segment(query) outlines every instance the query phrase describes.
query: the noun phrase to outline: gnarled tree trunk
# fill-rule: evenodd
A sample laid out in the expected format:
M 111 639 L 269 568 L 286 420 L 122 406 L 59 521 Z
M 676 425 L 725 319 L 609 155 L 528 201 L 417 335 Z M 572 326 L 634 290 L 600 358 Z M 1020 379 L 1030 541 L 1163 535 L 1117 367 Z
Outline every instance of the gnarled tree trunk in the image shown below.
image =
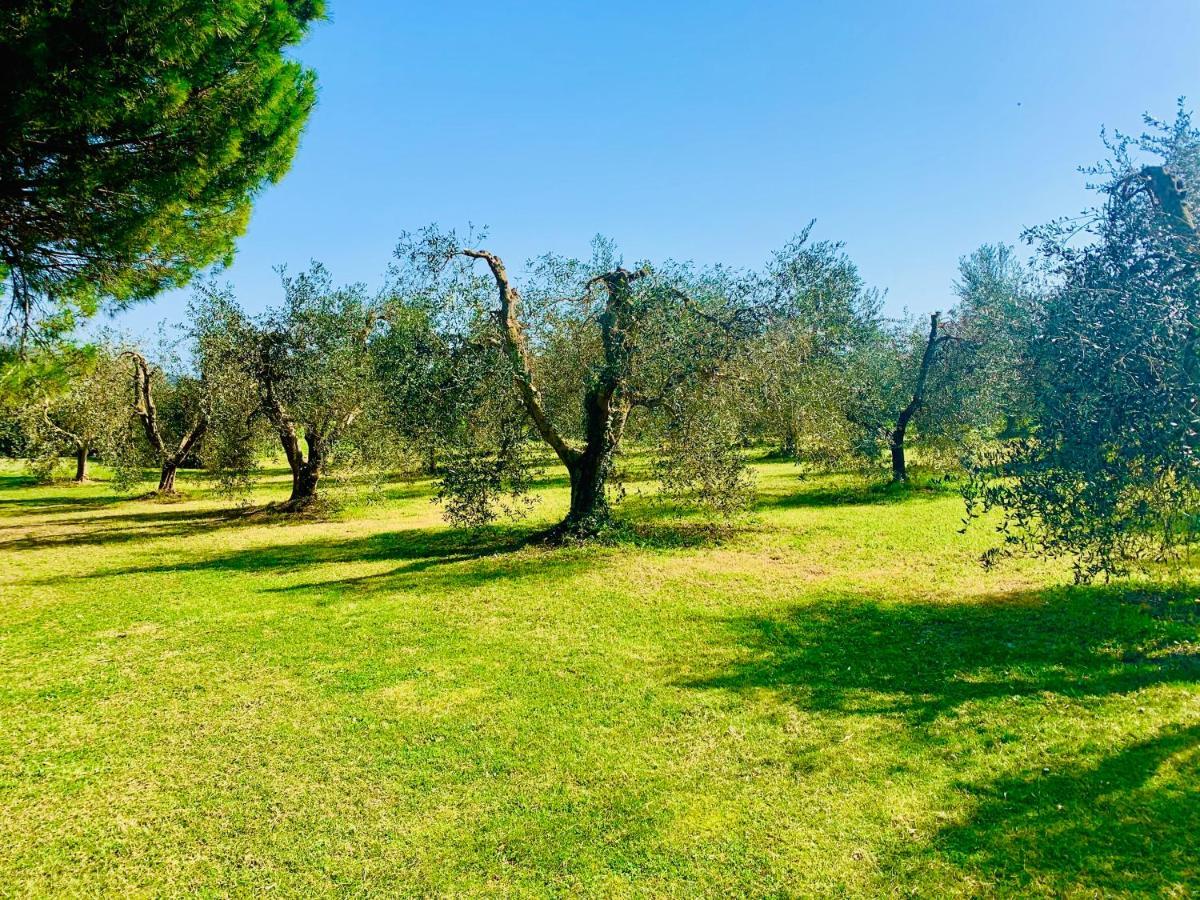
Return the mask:
M 319 434 L 313 429 L 306 429 L 305 436 L 308 451 L 306 456 L 302 448 L 295 426 L 288 422 L 279 428 L 280 437 L 292 475 L 292 488 L 290 497 L 282 508 L 288 511 L 296 511 L 304 508 L 315 500 L 324 462 L 323 442 Z
M 304 506 L 315 499 L 320 478 L 320 471 L 319 467 L 310 463 L 304 463 L 293 470 L 292 491 L 288 501 L 288 505 L 297 508 Z
M 898 423 L 889 436 L 889 444 L 891 459 L 892 481 L 895 483 L 907 481 L 907 474 L 905 448 L 905 437 L 907 421 L 902 424 Z
M 613 393 L 608 387 L 602 385 L 590 391 L 584 398 L 587 422 L 585 447 L 566 464 L 570 478 L 570 504 L 567 516 L 556 530 L 559 534 L 580 537 L 591 536 L 604 528 L 612 516 L 606 492 L 608 479 L 614 468 L 615 456 L 628 412 L 628 405 L 622 405 L 614 410 Z
M 185 433 L 174 451 L 169 450 L 158 426 L 157 409 L 153 398 L 152 383 L 153 372 L 144 357 L 134 351 L 126 351 L 134 366 L 134 410 L 142 424 L 148 441 L 159 457 L 161 465 L 159 483 L 155 493 L 172 496 L 175 492 L 175 479 L 178 468 L 203 437 L 208 427 L 208 417 L 203 407 L 189 430 Z
M 499 257 L 485 250 L 463 249 L 462 255 L 487 262 L 499 292 L 497 319 L 501 329 L 504 349 L 511 365 L 518 397 L 541 438 L 553 449 L 569 474 L 571 495 L 568 515 L 551 533 L 552 537 L 591 537 L 604 528 L 611 516 L 605 489 L 631 403 L 620 395 L 629 370 L 630 358 L 625 336 L 632 316 L 632 283 L 647 274 L 646 270 L 630 271 L 620 268 L 589 280 L 587 290 L 601 283 L 609 294 L 599 320 L 604 361 L 584 399 L 585 436 L 582 448 L 567 442 L 549 419 L 533 377 L 531 355 L 518 314 L 520 298 Z
M 595 532 L 606 522 L 610 514 L 606 493 L 606 461 L 597 453 L 582 455 L 569 469 L 570 483 L 570 504 L 568 514 L 560 526 L 561 531 L 583 535 Z

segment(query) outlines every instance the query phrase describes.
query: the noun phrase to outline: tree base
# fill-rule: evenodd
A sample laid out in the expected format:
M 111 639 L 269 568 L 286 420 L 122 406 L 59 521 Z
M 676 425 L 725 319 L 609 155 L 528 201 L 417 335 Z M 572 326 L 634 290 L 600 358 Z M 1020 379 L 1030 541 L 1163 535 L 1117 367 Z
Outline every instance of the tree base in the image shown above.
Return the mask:
M 531 541 L 544 544 L 557 545 L 582 543 L 599 539 L 613 530 L 614 522 L 610 514 L 595 514 L 585 517 L 569 517 L 556 525 L 532 536 Z
M 156 489 L 145 494 L 139 496 L 138 499 L 142 500 L 162 502 L 166 503 L 183 501 L 186 497 L 182 492 L 175 490 L 164 491 Z
M 272 511 L 291 514 L 295 513 L 299 513 L 311 510 L 317 502 L 317 498 L 314 494 L 309 496 L 293 497 L 284 502 L 270 505 L 269 507 Z

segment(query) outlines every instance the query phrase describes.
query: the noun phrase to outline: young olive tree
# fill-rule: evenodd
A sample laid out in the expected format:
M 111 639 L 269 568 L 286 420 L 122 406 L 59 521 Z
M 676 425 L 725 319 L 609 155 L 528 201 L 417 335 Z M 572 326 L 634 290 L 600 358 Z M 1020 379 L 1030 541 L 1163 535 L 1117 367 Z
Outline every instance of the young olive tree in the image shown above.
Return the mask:
M 1030 415 L 1029 368 L 1023 361 L 1032 341 L 1039 301 L 1036 284 L 1007 247 L 986 245 L 960 261 L 960 276 L 954 287 L 959 303 L 947 313 L 931 313 L 928 328 L 914 323 L 882 323 L 864 329 L 845 373 L 850 379 L 848 419 L 859 426 L 861 446 L 873 456 L 882 445 L 889 453 L 893 483 L 908 481 L 907 449 L 914 427 L 927 449 L 950 452 L 960 459 L 975 443 L 1028 427 Z
M 284 304 L 252 319 L 245 314 L 227 292 L 205 290 L 194 307 L 195 326 L 204 361 L 222 395 L 229 398 L 235 414 L 221 422 L 226 432 L 216 441 L 229 465 L 248 465 L 259 433 L 252 425 L 261 416 L 279 441 L 293 478 L 291 494 L 282 511 L 303 510 L 317 497 L 319 482 L 332 467 L 356 462 L 373 465 L 387 454 L 381 412 L 383 403 L 371 354 L 371 343 L 382 323 L 378 305 L 361 284 L 338 288 L 325 268 L 315 263 L 307 272 L 295 277 L 283 275 Z
M 216 480 L 218 492 L 230 498 L 247 499 L 262 458 L 270 453 L 274 445 L 274 436 L 262 412 L 259 386 L 253 377 L 246 351 L 254 337 L 251 324 L 228 288 L 219 287 L 210 281 L 199 285 L 189 306 L 195 366 L 207 397 L 208 424 L 198 450 L 199 462 Z
M 911 430 L 915 425 L 929 444 L 960 442 L 962 432 L 973 423 L 973 347 L 962 334 L 959 320 L 933 312 L 927 328 L 904 322 L 881 326 L 859 344 L 842 373 L 847 385 L 845 416 L 858 430 L 859 451 L 873 458 L 882 446 L 889 452 L 892 483 L 908 481 L 907 448 Z
M 93 454 L 113 456 L 117 447 L 127 442 L 131 419 L 128 397 L 127 374 L 115 351 L 106 346 L 100 346 L 90 353 L 76 355 L 66 376 L 34 391 L 24 408 L 23 415 L 34 470 L 41 478 L 52 478 L 63 450 L 73 455 L 75 463 L 74 480 L 78 484 L 87 480 L 89 457 Z
M 958 333 L 971 349 L 969 364 L 960 374 L 969 382 L 970 412 L 984 438 L 1011 437 L 1027 433 L 1032 425 L 1035 387 L 1031 354 L 1039 340 L 1038 332 L 1043 314 L 1042 286 L 1035 273 L 1018 260 L 1012 248 L 1002 244 L 982 246 L 959 262 L 959 277 L 953 288 L 959 301 L 954 312 Z
M 745 347 L 743 369 L 750 385 L 746 396 L 751 402 L 747 413 L 757 437 L 775 442 L 780 454 L 804 462 L 834 465 L 847 459 L 850 444 L 849 432 L 843 411 L 843 374 L 848 356 L 878 328 L 880 293 L 866 287 L 853 262 L 845 254 L 840 243 L 808 241 L 811 225 L 776 253 L 756 282 L 761 304 L 766 313 L 761 332 Z
M 1121 134 L 1106 142 L 1112 154 L 1107 162 L 1090 170 L 1103 201 L 1081 219 L 1056 221 L 1027 233 L 1042 258 L 1048 283 L 1043 314 L 1027 354 L 1036 420 L 1031 433 L 982 453 L 966 495 L 971 514 L 993 507 L 1003 510 L 1005 544 L 995 552 L 1020 551 L 1073 558 L 1078 581 L 1124 571 L 1129 560 L 1147 555 L 1164 556 L 1193 537 L 1194 524 L 1200 520 L 1200 263 L 1200 240 L 1191 195 L 1200 185 L 1200 133 L 1182 106 L 1172 123 L 1147 118 L 1148 132 L 1136 139 Z
M 523 288 L 519 290 L 501 257 L 492 251 L 461 243 L 456 235 L 430 228 L 415 238 L 403 238 L 396 255 L 430 291 L 444 298 L 445 306 L 482 348 L 497 348 L 492 357 L 529 427 L 563 465 L 570 482 L 570 508 L 553 536 L 589 537 L 604 528 L 612 516 L 607 490 L 630 415 L 639 410 L 676 422 L 683 416 L 704 417 L 706 404 L 683 398 L 722 378 L 747 327 L 736 278 L 721 270 L 698 271 L 682 265 L 623 267 L 610 243 L 597 239 L 590 262 L 548 255 L 530 263 Z M 663 444 L 662 451 L 692 454 L 719 446 L 688 441 Z M 509 455 L 520 449 L 520 441 L 511 441 Z M 489 281 L 491 300 L 483 290 Z

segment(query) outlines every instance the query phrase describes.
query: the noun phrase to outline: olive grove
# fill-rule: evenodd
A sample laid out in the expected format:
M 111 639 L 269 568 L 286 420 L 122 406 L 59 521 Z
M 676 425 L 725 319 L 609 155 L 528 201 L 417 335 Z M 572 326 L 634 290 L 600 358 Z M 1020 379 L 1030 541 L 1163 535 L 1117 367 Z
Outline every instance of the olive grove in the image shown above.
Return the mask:
M 283 513 L 309 509 L 331 474 L 418 472 L 435 479 L 437 498 L 449 523 L 472 527 L 526 514 L 544 468 L 558 468 L 570 498 L 549 539 L 588 539 L 610 529 L 633 455 L 663 497 L 728 518 L 754 499 L 749 455 L 766 451 L 811 466 L 876 471 L 903 490 L 916 458 L 922 471 L 962 471 L 969 518 L 997 510 L 1003 545 L 988 553 L 1027 552 L 1071 557 L 1080 580 L 1124 571 L 1132 559 L 1163 556 L 1192 541 L 1199 516 L 1200 238 L 1191 194 L 1200 180 L 1200 134 L 1183 108 L 1171 123 L 1149 119 L 1146 135 L 1109 139 L 1110 160 L 1090 170 L 1101 201 L 1084 215 L 1034 228 L 1024 235 L 1036 253 L 1028 264 L 1006 244 L 985 244 L 961 259 L 952 302 L 923 318 L 885 316 L 883 294 L 867 285 L 841 243 L 812 240 L 810 225 L 755 270 L 680 262 L 625 262 L 611 242 L 598 237 L 584 259 L 549 253 L 517 265 L 482 231 L 423 230 L 402 235 L 381 288 L 338 284 L 319 263 L 296 276 L 281 273 L 282 303 L 251 314 L 230 289 L 208 280 L 194 293 L 188 342 L 179 355 L 105 338 L 94 348 L 32 352 L 18 379 L 7 373 L 0 396 L 0 436 L 49 478 L 67 453 L 81 482 L 93 457 L 110 463 L 118 488 L 136 483 L 148 464 L 157 468 L 157 494 L 172 494 L 180 467 L 203 465 L 226 491 L 243 495 L 266 460 L 280 455 L 292 482 Z

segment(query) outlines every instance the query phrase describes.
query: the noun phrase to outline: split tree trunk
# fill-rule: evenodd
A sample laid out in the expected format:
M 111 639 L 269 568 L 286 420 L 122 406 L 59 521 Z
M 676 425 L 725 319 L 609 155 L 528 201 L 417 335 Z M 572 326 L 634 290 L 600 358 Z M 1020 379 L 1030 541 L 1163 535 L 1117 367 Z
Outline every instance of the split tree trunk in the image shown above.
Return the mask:
M 300 441 L 294 426 L 288 424 L 280 429 L 280 437 L 292 475 L 292 490 L 289 499 L 282 508 L 287 511 L 297 511 L 309 505 L 316 497 L 324 461 L 323 444 L 321 437 L 312 429 L 306 429 L 305 438 L 308 452 L 306 457 L 301 448 Z
M 178 468 L 182 465 L 199 441 L 203 439 L 208 426 L 207 416 L 202 416 L 188 433 L 184 436 L 175 452 L 163 458 L 160 480 L 157 492 L 161 494 L 171 495 L 175 494 L 175 479 Z
M 549 533 L 552 538 L 594 536 L 607 524 L 610 514 L 605 488 L 631 403 L 620 395 L 630 367 L 630 350 L 625 341 L 634 313 L 632 283 L 648 274 L 646 270 L 630 271 L 620 268 L 588 280 L 586 290 L 603 283 L 609 297 L 599 318 L 604 359 L 593 386 L 584 396 L 585 439 L 581 448 L 566 441 L 549 419 L 533 375 L 532 357 L 518 314 L 520 296 L 510 283 L 502 260 L 485 250 L 462 249 L 460 254 L 487 262 L 499 291 L 499 307 L 495 313 L 503 336 L 503 347 L 512 367 L 514 388 L 534 427 L 568 470 L 571 489 L 570 506 L 567 517 Z
M 168 461 L 163 464 L 157 489 L 157 493 L 162 494 L 175 494 L 175 481 L 177 469 L 177 465 L 172 461 Z
M 133 351 L 127 351 L 124 355 L 129 356 L 133 363 L 134 395 L 134 411 L 142 423 L 146 438 L 161 460 L 160 480 L 156 493 L 169 496 L 175 493 L 175 480 L 177 470 L 204 435 L 208 426 L 208 417 L 202 406 L 194 423 L 181 439 L 176 450 L 170 452 L 159 429 L 156 406 L 152 389 L 154 372 L 142 355 Z

